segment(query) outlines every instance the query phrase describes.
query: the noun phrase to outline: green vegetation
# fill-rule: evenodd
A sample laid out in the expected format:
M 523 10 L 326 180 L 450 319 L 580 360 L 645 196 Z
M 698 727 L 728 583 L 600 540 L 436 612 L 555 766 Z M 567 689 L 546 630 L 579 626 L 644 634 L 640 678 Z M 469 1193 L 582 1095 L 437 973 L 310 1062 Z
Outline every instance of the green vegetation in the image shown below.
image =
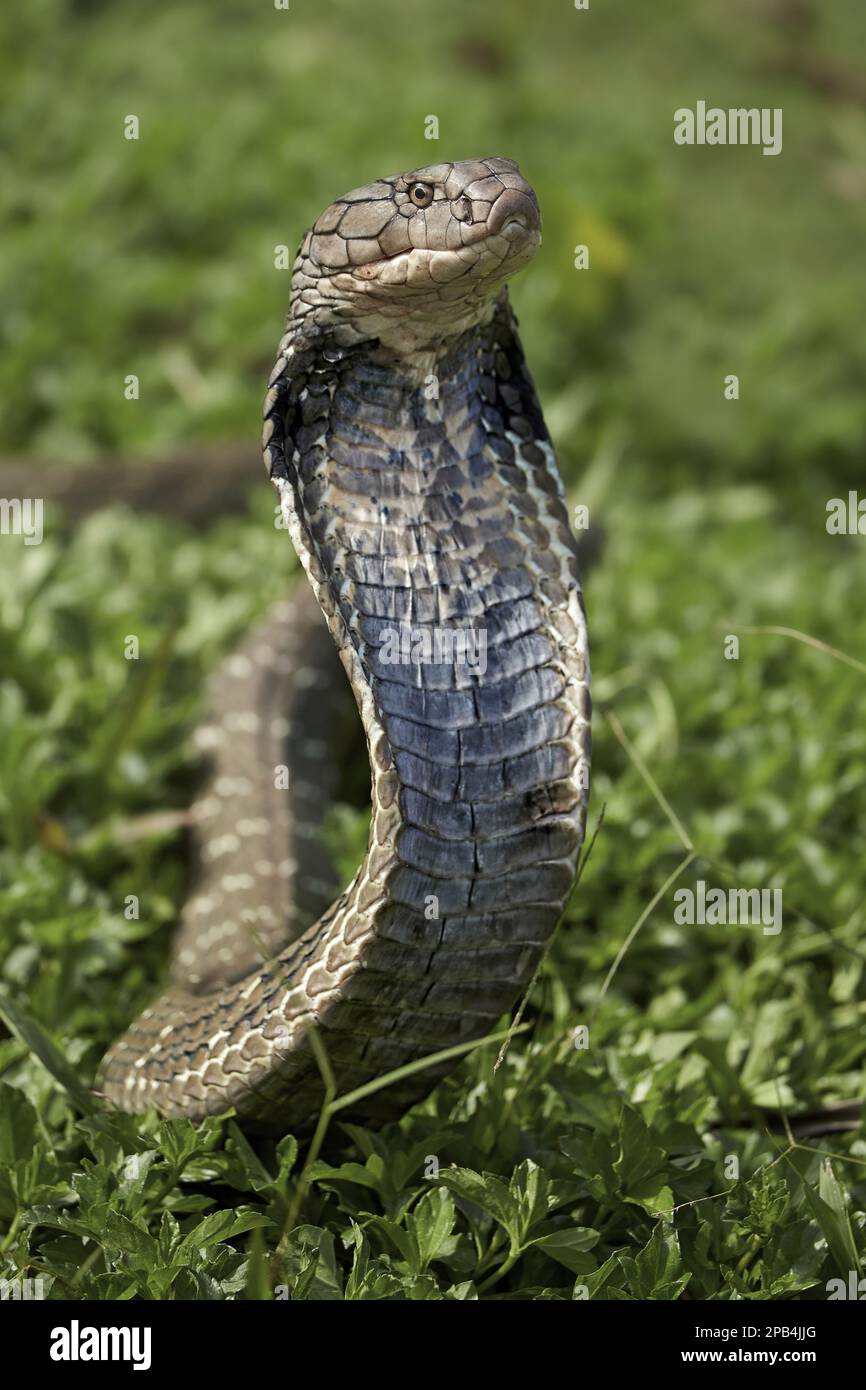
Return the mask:
M 0 274 L 0 446 L 43 469 L 116 451 L 135 456 L 202 438 L 247 438 L 255 486 L 259 400 L 289 287 L 272 259 L 335 194 L 382 172 L 457 154 L 513 154 L 540 192 L 545 246 L 514 291 L 525 342 L 574 502 L 587 503 L 606 540 L 587 585 L 596 687 L 593 822 L 606 810 L 581 882 L 499 1071 L 496 1042 L 473 1051 L 423 1105 L 378 1135 L 332 1121 L 330 1149 L 305 1171 L 294 1140 L 250 1142 L 229 1117 L 199 1127 L 106 1114 L 88 1091 L 101 1052 L 158 986 L 188 872 L 173 814 L 188 804 L 197 773 L 190 740 L 210 670 L 286 584 L 294 562 L 261 483 L 246 513 L 198 535 L 173 522 L 106 509 L 69 534 L 51 524 L 40 547 L 0 540 L 0 1011 L 11 1029 L 0 1041 L 0 1277 L 44 1277 L 50 1297 L 267 1297 L 278 1284 L 296 1298 L 732 1299 L 825 1298 L 827 1280 L 865 1271 L 866 1140 L 848 1134 L 794 1144 L 761 1116 L 865 1095 L 863 836 L 866 832 L 866 538 L 827 536 L 825 502 L 863 484 L 866 113 L 849 58 L 866 37 L 866 12 L 856 3 L 633 6 L 633 13 L 499 3 L 494 27 L 452 0 L 412 13 L 395 0 L 325 6 L 294 0 L 289 13 L 201 0 L 151 6 L 37 0 L 0 24 L 7 146 L 0 188 L 6 247 Z M 785 151 L 676 149 L 672 111 L 698 100 L 784 107 Z M 784 927 L 676 925 L 673 892 L 702 879 L 714 886 L 781 887 Z M 352 870 L 364 819 L 343 807 L 331 827 Z M 592 270 L 571 268 L 578 242 L 591 244 Z M 141 141 L 121 139 L 126 114 L 140 115 Z M 782 627 L 819 639 L 835 652 L 763 629 Z M 722 399 L 726 373 L 740 374 L 741 400 Z M 126 373 L 141 376 L 141 400 L 123 400 Z M 440 143 L 422 140 L 426 114 L 439 115 Z M 140 636 L 141 661 L 122 660 L 129 632 Z M 127 894 L 141 895 L 140 920 L 123 917 Z M 739 659 L 725 659 L 726 634 L 739 634 Z

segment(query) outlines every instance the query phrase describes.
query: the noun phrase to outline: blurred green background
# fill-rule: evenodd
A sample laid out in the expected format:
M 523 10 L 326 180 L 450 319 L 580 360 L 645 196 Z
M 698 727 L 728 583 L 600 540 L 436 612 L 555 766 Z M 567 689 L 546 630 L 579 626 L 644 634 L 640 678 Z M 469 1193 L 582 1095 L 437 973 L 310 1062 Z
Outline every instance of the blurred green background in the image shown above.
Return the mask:
M 824 1298 L 827 1279 L 866 1264 L 866 1141 L 853 1135 L 788 1148 L 761 1127 L 766 1107 L 801 1109 L 866 1094 L 863 846 L 866 841 L 866 537 L 827 535 L 826 501 L 866 485 L 866 7 L 858 0 L 637 0 L 576 11 L 569 0 L 416 3 L 229 0 L 35 0 L 1 16 L 0 456 L 27 470 L 36 494 L 73 466 L 109 463 L 103 509 L 73 528 L 49 522 L 42 546 L 0 542 L 0 913 L 3 986 L 33 1017 L 0 1041 L 8 1168 L 0 1170 L 1 1269 L 46 1273 L 58 1295 L 172 1297 L 263 1296 L 261 1250 L 230 1242 L 238 1199 L 266 1212 L 270 1266 L 304 1298 L 349 1297 L 572 1297 L 575 1278 L 609 1298 Z M 516 157 L 540 196 L 545 244 L 512 289 L 526 349 L 572 501 L 589 504 L 598 557 L 587 578 L 596 709 L 591 823 L 606 815 L 582 881 L 530 1002 L 531 1036 L 516 1038 L 499 1073 L 485 1049 L 386 1135 L 343 1134 L 352 1165 L 315 1174 L 297 1232 L 287 1230 L 291 1145 L 262 1157 L 272 1184 L 233 1131 L 81 1117 L 75 1083 L 38 1040 L 45 1029 L 88 1084 L 103 1050 L 158 987 L 189 875 L 184 840 L 171 816 L 192 798 L 198 770 L 189 741 L 210 672 L 286 585 L 292 564 L 287 536 L 275 530 L 258 448 L 261 397 L 285 314 L 290 277 L 273 260 L 335 196 L 383 173 L 488 153 Z M 209 445 L 230 443 L 253 499 L 203 533 L 174 520 L 111 508 L 112 484 L 154 455 L 177 458 L 177 480 L 209 491 Z M 784 931 L 675 925 L 671 879 L 784 890 Z M 784 151 L 675 146 L 673 111 L 696 104 L 783 108 Z M 343 806 L 330 829 L 347 874 L 361 855 L 368 817 Z M 525 1206 L 533 1182 L 543 1194 L 514 1245 L 501 1212 Z M 445 1186 L 431 1189 L 419 1175 L 425 1154 L 441 1155 Z M 182 1246 L 179 1233 L 207 1208 L 214 1224 Z M 132 1184 L 123 1165 L 144 1152 L 150 1167 Z M 140 636 L 141 662 L 121 659 L 127 633 Z M 571 1030 L 590 1022 L 590 1051 L 574 1050 Z M 590 245 L 591 269 L 574 270 L 574 246 Z M 123 399 L 127 374 L 141 378 L 141 400 Z M 140 921 L 122 916 L 131 893 L 143 898 Z M 727 374 L 740 376 L 740 400 L 723 399 Z M 128 114 L 139 116 L 141 139 L 123 140 Z M 727 633 L 740 636 L 739 660 L 724 659 Z M 426 116 L 439 118 L 440 140 L 424 140 Z
M 255 437 L 262 376 L 269 369 L 288 292 L 288 273 L 273 270 L 274 244 L 295 247 L 304 228 L 334 196 L 375 176 L 438 160 L 496 153 L 515 157 L 540 194 L 546 240 L 535 266 L 513 286 L 528 354 L 572 471 L 611 425 L 624 440 L 628 481 L 657 492 L 673 480 L 767 479 L 790 493 L 819 473 L 839 487 L 863 477 L 866 268 L 866 9 L 855 0 L 761 0 L 604 4 L 579 12 L 566 0 L 419 3 L 294 0 L 285 12 L 262 0 L 152 0 L 145 10 L 91 0 L 35 0 L 0 20 L 4 150 L 0 171 L 2 343 L 0 449 L 62 463 L 101 453 L 164 450 L 190 439 Z M 717 105 L 784 107 L 784 153 L 768 159 L 755 147 L 687 149 L 673 143 L 673 111 L 702 99 Z M 741 402 L 725 403 L 720 382 L 729 371 L 741 377 Z M 121 389 L 127 371 L 141 376 L 142 401 L 130 406 Z M 572 247 L 590 244 L 592 271 L 574 271 Z M 130 112 L 140 119 L 141 139 L 123 139 L 123 119 Z M 427 114 L 440 119 L 439 141 L 423 139 Z

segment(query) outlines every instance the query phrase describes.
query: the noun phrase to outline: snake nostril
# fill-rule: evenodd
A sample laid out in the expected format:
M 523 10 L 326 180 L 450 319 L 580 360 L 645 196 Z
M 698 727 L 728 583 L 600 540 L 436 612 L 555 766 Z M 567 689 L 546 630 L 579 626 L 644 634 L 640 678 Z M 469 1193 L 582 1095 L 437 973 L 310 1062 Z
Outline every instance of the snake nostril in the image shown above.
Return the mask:
M 473 213 L 471 200 L 464 196 L 457 200 L 453 207 L 453 214 L 457 220 L 468 225 L 473 222 Z
M 527 185 L 526 192 L 518 189 L 506 188 L 499 196 L 493 206 L 489 220 L 489 228 L 492 233 L 498 232 L 510 222 L 519 222 L 529 231 L 540 231 L 540 216 L 538 206 L 533 192 Z

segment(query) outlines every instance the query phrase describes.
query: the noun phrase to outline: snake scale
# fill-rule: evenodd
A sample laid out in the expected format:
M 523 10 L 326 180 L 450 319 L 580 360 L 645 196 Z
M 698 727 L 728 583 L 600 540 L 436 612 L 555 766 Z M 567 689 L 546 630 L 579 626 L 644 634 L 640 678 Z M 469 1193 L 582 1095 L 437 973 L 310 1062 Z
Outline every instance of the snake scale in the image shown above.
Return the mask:
M 320 1108 L 324 1083 L 307 1032 L 318 1032 L 342 1094 L 439 1049 L 482 1036 L 515 1003 L 533 973 L 572 887 L 585 828 L 590 742 L 589 655 L 576 554 L 552 447 L 521 348 L 504 281 L 530 261 L 541 241 L 537 197 L 511 159 L 485 158 L 422 168 L 360 187 L 330 205 L 303 239 L 293 269 L 290 311 L 265 402 L 264 458 L 309 585 L 275 610 L 217 675 L 212 717 L 199 736 L 211 759 L 211 781 L 194 810 L 200 863 L 194 892 L 183 912 L 170 988 L 114 1043 L 103 1061 L 98 1085 L 115 1107 L 197 1119 L 233 1107 L 250 1130 L 308 1132 Z M 316 831 L 334 787 L 334 736 L 346 691 L 329 679 L 335 645 L 360 714 L 369 751 L 372 807 L 367 856 L 348 888 L 338 893 Z M 371 1094 L 356 1113 L 367 1124 L 382 1124 L 425 1095 L 447 1068 L 438 1063 Z

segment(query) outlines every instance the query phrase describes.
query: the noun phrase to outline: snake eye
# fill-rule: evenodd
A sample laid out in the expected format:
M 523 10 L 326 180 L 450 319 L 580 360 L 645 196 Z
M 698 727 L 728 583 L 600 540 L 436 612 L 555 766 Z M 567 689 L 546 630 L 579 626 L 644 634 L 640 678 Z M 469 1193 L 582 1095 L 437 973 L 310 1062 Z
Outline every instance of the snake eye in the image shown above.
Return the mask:
M 419 182 L 412 185 L 409 190 L 409 199 L 418 207 L 426 208 L 433 202 L 434 192 L 432 186 Z

